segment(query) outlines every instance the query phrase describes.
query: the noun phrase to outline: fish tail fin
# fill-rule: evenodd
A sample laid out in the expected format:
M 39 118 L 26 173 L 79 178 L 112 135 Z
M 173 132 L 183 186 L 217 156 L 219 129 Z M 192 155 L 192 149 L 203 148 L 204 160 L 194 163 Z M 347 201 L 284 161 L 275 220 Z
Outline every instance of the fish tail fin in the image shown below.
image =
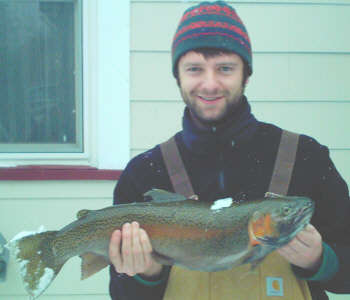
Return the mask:
M 57 263 L 57 262 L 52 245 L 58 231 L 47 231 L 18 238 L 15 238 L 6 245 L 6 246 L 15 257 L 20 267 L 20 273 L 26 290 L 30 296 L 30 299 L 35 299 L 44 292 L 44 291 L 54 279 L 62 267 L 64 263 Z

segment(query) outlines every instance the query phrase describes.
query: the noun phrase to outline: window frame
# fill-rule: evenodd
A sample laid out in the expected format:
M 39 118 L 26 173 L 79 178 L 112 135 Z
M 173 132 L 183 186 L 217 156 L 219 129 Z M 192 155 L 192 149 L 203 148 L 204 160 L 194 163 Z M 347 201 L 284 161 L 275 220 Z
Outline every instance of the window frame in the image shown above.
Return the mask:
M 129 88 L 130 50 L 130 5 L 128 1 L 102 0 L 75 0 L 82 3 L 82 16 L 83 40 L 82 44 L 83 68 L 83 153 L 0 153 L 0 165 L 2 173 L 5 168 L 21 167 L 30 165 L 41 166 L 53 165 L 66 166 L 65 170 L 71 166 L 87 166 L 93 169 L 102 169 L 117 170 L 123 169 L 130 158 L 130 95 Z M 79 9 L 75 11 L 79 13 Z

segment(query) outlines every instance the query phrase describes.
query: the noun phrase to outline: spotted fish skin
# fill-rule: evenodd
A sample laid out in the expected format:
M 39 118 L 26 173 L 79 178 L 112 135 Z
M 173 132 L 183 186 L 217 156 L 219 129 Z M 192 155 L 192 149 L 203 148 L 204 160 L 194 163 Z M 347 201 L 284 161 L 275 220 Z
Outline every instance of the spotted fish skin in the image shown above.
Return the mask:
M 289 242 L 293 237 L 309 223 L 314 210 L 314 204 L 309 198 L 276 196 L 250 201 L 233 201 L 229 198 L 210 202 L 203 202 L 160 190 L 151 190 L 144 195 L 151 198 L 150 202 L 122 204 L 93 211 L 83 210 L 77 213 L 78 219 L 57 231 L 47 231 L 16 237 L 8 245 L 21 267 L 21 275 L 28 293 L 33 300 L 41 295 L 54 279 L 66 261 L 75 256 L 82 257 L 82 280 L 109 265 L 108 252 L 110 237 L 114 230 L 120 229 L 124 223 L 135 221 L 148 233 L 153 249 L 153 257 L 162 264 L 179 265 L 192 270 L 209 271 L 217 271 L 248 263 L 255 265 L 261 262 L 267 254 Z

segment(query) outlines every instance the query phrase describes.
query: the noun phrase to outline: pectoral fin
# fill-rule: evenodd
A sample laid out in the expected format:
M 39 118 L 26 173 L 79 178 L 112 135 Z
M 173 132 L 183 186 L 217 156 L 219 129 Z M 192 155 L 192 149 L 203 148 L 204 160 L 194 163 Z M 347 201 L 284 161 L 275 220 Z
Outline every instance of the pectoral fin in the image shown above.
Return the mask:
M 152 253 L 152 257 L 159 263 L 165 265 L 172 265 L 174 264 L 174 260 L 171 258 L 167 256 L 161 254 L 157 252 L 153 251 Z
M 267 255 L 273 251 L 273 248 L 269 247 L 265 245 L 263 247 L 260 243 L 260 245 L 257 245 L 253 246 L 244 258 L 242 262 L 242 264 L 249 263 L 251 264 L 251 270 L 253 270 L 264 260 Z
M 264 259 L 265 255 L 263 255 L 262 246 L 260 245 L 256 245 L 251 248 L 251 249 L 247 254 L 242 261 L 242 264 L 251 263 L 252 269 L 253 269 L 258 265 L 260 264 L 263 259 Z
M 109 265 L 109 263 L 108 259 L 102 256 L 94 254 L 95 253 L 86 253 L 80 256 L 82 260 L 81 271 L 81 280 L 83 280 L 87 278 L 96 273 L 104 268 Z

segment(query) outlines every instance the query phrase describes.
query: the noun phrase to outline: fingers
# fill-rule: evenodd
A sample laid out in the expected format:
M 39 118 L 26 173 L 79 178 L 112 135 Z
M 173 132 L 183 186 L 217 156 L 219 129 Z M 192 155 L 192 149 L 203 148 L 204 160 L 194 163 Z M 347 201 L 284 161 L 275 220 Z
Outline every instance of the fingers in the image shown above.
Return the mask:
M 115 230 L 117 231 L 114 231 L 111 237 L 110 245 L 109 250 L 109 255 L 111 263 L 115 266 L 117 272 L 120 272 L 123 263 L 120 251 L 121 241 L 121 237 L 122 235 L 120 230 Z
M 308 225 L 305 229 L 300 232 L 286 245 L 277 251 L 290 262 L 298 266 L 310 269 L 316 267 L 320 263 L 322 256 L 322 248 L 323 250 L 322 242 L 322 238 L 319 232 L 312 225 Z
M 151 265 L 152 261 L 151 255 L 152 249 L 152 247 L 150 241 L 146 232 L 142 229 L 140 229 L 140 239 L 143 251 L 144 257 L 144 262 L 146 267 L 148 267 Z
M 127 223 L 126 222 L 123 226 L 122 231 L 122 246 L 121 251 L 123 259 L 123 273 L 125 273 L 130 276 L 134 276 L 134 259 L 132 251 L 132 240 L 133 242 L 132 235 L 133 233 L 131 224 Z
M 145 265 L 145 261 L 142 244 L 141 245 L 140 238 L 140 230 L 139 225 L 136 221 L 131 224 L 132 230 L 132 246 L 133 248 L 132 253 L 134 261 L 134 270 L 137 274 L 143 270 L 143 266 Z
M 293 250 L 296 252 L 304 251 L 308 249 L 305 248 L 313 248 L 314 245 L 317 244 L 321 243 L 322 239 L 320 234 L 319 233 L 315 228 L 315 227 L 310 224 L 309 224 L 300 232 L 296 235 L 297 236 L 285 246 L 280 249 L 282 249 L 286 248 L 287 249 Z
M 133 222 L 124 224 L 121 231 L 117 230 L 112 234 L 109 251 L 110 259 L 115 268 L 118 273 L 124 273 L 130 276 L 133 276 L 139 273 L 142 273 L 148 270 L 154 262 L 151 256 L 152 248 L 150 241 L 146 232 L 141 228 L 137 222 Z
M 315 227 L 310 224 L 308 226 L 297 235 L 298 240 L 303 243 L 309 247 L 311 247 L 316 244 L 321 242 L 322 239 L 320 234 L 316 229 Z

